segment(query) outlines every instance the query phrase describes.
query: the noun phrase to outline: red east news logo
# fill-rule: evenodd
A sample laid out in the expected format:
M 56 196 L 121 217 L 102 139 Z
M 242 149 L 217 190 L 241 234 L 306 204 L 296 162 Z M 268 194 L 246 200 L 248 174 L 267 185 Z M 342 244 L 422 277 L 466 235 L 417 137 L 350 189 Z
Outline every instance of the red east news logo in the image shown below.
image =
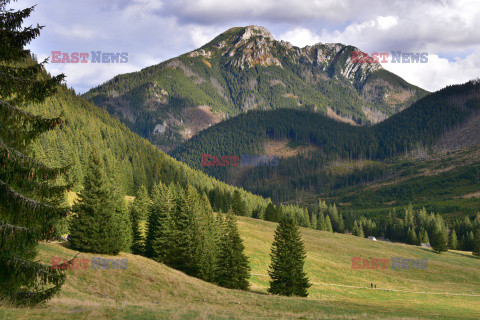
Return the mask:
M 388 259 L 363 259 L 360 257 L 353 257 L 351 258 L 352 264 L 352 269 L 379 269 L 381 266 L 381 269 L 387 269 L 389 265 L 387 265 L 390 260 Z
M 203 154 L 202 157 L 202 161 L 201 165 L 204 166 L 239 166 L 238 160 L 239 161 L 240 160 L 238 156 L 223 156 L 219 158 L 218 156 L 213 156 L 209 154 Z

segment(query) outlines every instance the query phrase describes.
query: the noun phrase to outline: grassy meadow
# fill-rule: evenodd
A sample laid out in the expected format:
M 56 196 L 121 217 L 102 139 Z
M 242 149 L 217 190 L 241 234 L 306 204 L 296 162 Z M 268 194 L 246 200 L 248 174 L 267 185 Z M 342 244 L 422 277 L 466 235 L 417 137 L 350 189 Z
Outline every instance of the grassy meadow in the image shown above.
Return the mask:
M 239 226 L 252 267 L 251 290 L 247 292 L 224 289 L 189 276 L 146 258 L 126 253 L 107 258 L 128 259 L 128 268 L 115 270 L 75 269 L 67 271 L 68 277 L 60 295 L 40 307 L 16 309 L 5 304 L 0 307 L 0 319 L 255 319 L 477 319 L 480 308 L 480 261 L 467 253 L 452 251 L 439 255 L 429 249 L 393 243 L 377 242 L 348 235 L 330 233 L 302 228 L 302 235 L 307 251 L 307 256 L 305 269 L 312 283 L 308 299 L 267 295 L 269 254 L 276 223 L 239 217 Z M 428 269 L 400 270 L 387 269 L 369 270 L 355 270 L 351 268 L 351 257 L 387 259 L 394 257 L 413 259 L 428 259 Z M 52 257 L 72 258 L 78 253 L 69 249 L 67 244 L 55 243 L 42 243 L 39 247 L 39 260 L 50 264 Z M 98 255 L 79 253 L 77 259 L 90 259 Z M 375 283 L 378 289 L 370 289 L 370 283 Z M 432 293 L 450 293 L 451 295 Z

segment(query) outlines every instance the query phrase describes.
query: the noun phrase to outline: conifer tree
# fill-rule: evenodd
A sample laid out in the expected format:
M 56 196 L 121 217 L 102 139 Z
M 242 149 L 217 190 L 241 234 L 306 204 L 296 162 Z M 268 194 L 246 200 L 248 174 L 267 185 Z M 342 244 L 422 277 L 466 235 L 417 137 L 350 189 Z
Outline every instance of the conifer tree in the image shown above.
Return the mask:
M 83 183 L 84 188 L 78 195 L 78 199 L 73 208 L 75 215 L 70 226 L 70 243 L 73 249 L 80 251 L 87 252 L 111 254 L 118 254 L 121 250 L 125 250 L 125 226 L 124 221 L 119 213 L 122 205 L 108 183 L 104 171 L 102 162 L 96 150 L 89 155 L 88 164 Z
M 292 217 L 283 217 L 280 222 L 275 232 L 274 240 L 271 251 L 271 264 L 268 272 L 271 279 L 268 291 L 271 293 L 289 296 L 299 296 L 306 297 L 308 294 L 307 290 L 311 285 L 303 269 L 306 255 L 303 243 L 301 239 L 299 230 Z
M 477 229 L 474 235 L 474 240 L 472 254 L 478 258 L 480 258 L 480 229 Z
M 318 204 L 318 209 L 319 213 L 324 214 L 326 214 L 328 209 L 328 206 L 324 200 L 323 202 L 320 198 Z
M 277 211 L 275 207 L 272 203 L 269 203 L 266 208 L 265 210 L 264 219 L 267 221 L 277 222 Z
M 448 251 L 447 242 L 447 234 L 446 227 L 439 222 L 441 221 L 437 221 L 437 222 L 434 229 L 433 234 L 430 238 L 431 242 L 430 243 L 434 251 L 438 253 Z
M 145 244 L 145 255 L 157 261 L 171 265 L 173 259 L 172 254 L 173 240 L 175 227 L 173 219 L 174 218 L 176 202 L 172 186 L 168 187 L 161 183 L 154 186 L 152 192 L 152 203 L 147 222 L 147 232 Z
M 464 241 L 464 247 L 466 251 L 473 251 L 474 247 L 475 239 L 473 231 L 469 231 Z
M 326 222 L 323 213 L 320 212 L 319 215 L 317 222 L 316 228 L 317 230 L 321 230 L 323 231 L 327 230 Z
M 413 245 L 417 245 L 418 241 L 418 238 L 413 228 L 411 227 L 410 227 L 407 232 L 407 243 Z
M 125 197 L 125 192 L 123 186 L 122 180 L 120 174 L 120 170 L 119 163 L 113 160 L 113 165 L 111 165 L 111 168 L 105 171 L 107 175 L 108 179 L 108 184 L 111 189 L 113 200 L 115 211 L 114 209 L 114 214 L 116 215 L 115 219 L 119 221 L 118 228 L 119 232 L 119 236 L 122 241 L 121 248 L 122 251 L 131 252 L 132 242 L 133 244 L 132 223 L 127 204 Z
M 346 232 L 345 231 L 345 226 L 343 216 L 342 214 L 339 215 L 338 230 L 337 232 L 342 233 Z
M 427 231 L 425 229 L 421 228 L 419 232 L 420 243 L 429 243 L 429 239 Z
M 55 93 L 59 85 L 64 78 L 63 74 L 53 77 L 46 74 L 44 67 L 47 59 L 40 63 L 31 58 L 30 51 L 23 48 L 31 41 L 38 36 L 42 27 L 38 25 L 22 28 L 23 20 L 33 12 L 34 6 L 17 11 L 7 9 L 10 0 L 0 0 L 0 188 L 0 300 L 7 299 L 17 304 L 32 305 L 46 301 L 59 291 L 65 279 L 63 272 L 35 261 L 37 241 L 50 237 L 55 224 L 66 215 L 66 209 L 60 207 L 64 192 L 69 186 L 56 185 L 56 179 L 67 172 L 67 167 L 55 169 L 50 168 L 30 157 L 30 145 L 39 135 L 63 124 L 61 118 L 47 119 L 25 111 L 23 107 L 29 104 L 39 103 Z
M 336 207 L 336 205 L 330 205 L 329 207 L 328 205 L 328 210 L 327 210 L 329 218 L 330 218 L 331 224 L 334 232 L 339 232 L 339 220 L 338 211 Z
M 313 229 L 317 229 L 318 221 L 317 216 L 315 212 L 312 212 L 311 217 L 311 219 L 310 224 Z
M 235 190 L 233 195 L 232 202 L 231 206 L 235 215 L 242 216 L 247 216 L 247 210 L 246 205 L 240 194 L 239 190 Z
M 192 209 L 194 208 L 194 203 L 191 202 L 194 197 L 191 190 L 186 192 L 184 192 L 182 188 L 177 188 L 175 198 L 175 210 L 172 216 L 173 218 L 173 228 L 171 246 L 172 250 L 170 255 L 172 259 L 169 265 L 190 275 L 195 274 L 195 264 L 193 252 L 194 220 L 195 214 Z M 189 188 L 193 188 L 190 185 Z
M 144 230 L 140 228 L 140 222 L 146 219 L 149 215 L 151 209 L 152 203 L 147 190 L 143 184 L 139 189 L 137 193 L 134 201 L 130 209 L 130 215 L 132 227 L 132 245 L 131 249 L 134 254 L 144 254 L 145 247 L 145 243 Z
M 218 285 L 228 288 L 235 289 L 247 290 L 249 286 L 248 278 L 250 277 L 250 267 L 248 262 L 248 258 L 244 253 L 244 245 L 239 233 L 235 216 L 233 214 L 233 209 L 227 215 L 220 243 L 219 253 L 217 261 L 216 276 L 216 281 Z
M 329 216 L 327 215 L 325 219 L 325 230 L 331 232 L 333 232 L 332 224 Z
M 452 231 L 450 235 L 449 248 L 453 250 L 456 250 L 458 247 L 458 241 L 457 236 L 455 230 L 452 229 Z
M 357 223 L 357 221 L 355 221 L 354 224 L 352 231 L 352 234 L 355 236 L 362 237 L 362 238 L 364 237 L 364 233 L 362 225 Z
M 199 230 L 195 253 L 198 267 L 197 276 L 201 279 L 211 282 L 215 282 L 215 274 L 219 245 L 218 239 L 219 241 L 220 228 L 215 218 L 207 196 L 203 193 L 200 197 L 200 209 L 196 217 L 198 222 Z

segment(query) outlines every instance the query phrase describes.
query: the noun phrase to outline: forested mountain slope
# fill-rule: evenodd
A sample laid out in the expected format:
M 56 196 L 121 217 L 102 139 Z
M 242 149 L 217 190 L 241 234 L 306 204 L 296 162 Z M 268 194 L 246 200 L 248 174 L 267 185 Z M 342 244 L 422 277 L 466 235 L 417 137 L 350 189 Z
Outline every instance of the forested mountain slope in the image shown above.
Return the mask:
M 52 167 L 71 166 L 65 177 L 60 177 L 59 184 L 65 179 L 67 183 L 74 185 L 74 191 L 82 190 L 82 184 L 88 156 L 92 149 L 96 149 L 102 157 L 108 176 L 117 182 L 126 194 L 133 195 L 142 184 L 149 188 L 161 181 L 166 184 L 179 184 L 183 189 L 188 185 L 194 185 L 198 190 L 208 192 L 215 189 L 228 202 L 236 188 L 215 180 L 200 171 L 193 170 L 164 153 L 147 141 L 131 131 L 119 121 L 111 118 L 107 112 L 78 96 L 64 85 L 59 87 L 56 95 L 47 99 L 44 103 L 25 106 L 25 110 L 47 117 L 57 116 L 61 115 L 65 122 L 65 126 L 44 134 L 32 144 L 31 151 L 35 158 Z M 249 210 L 259 205 L 263 207 L 267 205 L 267 200 L 244 191 L 239 190 Z
M 224 180 L 272 197 L 277 201 L 294 200 L 302 192 L 327 195 L 331 192 L 345 187 L 373 181 L 381 178 L 398 176 L 389 171 L 409 173 L 394 166 L 387 170 L 386 163 L 398 162 L 399 157 L 422 149 L 424 153 L 449 137 L 455 140 L 465 131 L 473 128 L 480 109 L 480 82 L 471 80 L 467 84 L 451 86 L 422 98 L 407 109 L 374 126 L 353 126 L 335 121 L 319 114 L 299 110 L 251 111 L 216 125 L 198 134 L 173 152 L 174 157 L 186 163 L 192 167 L 202 169 L 212 175 Z M 229 166 L 201 166 L 202 154 L 238 156 L 249 154 L 264 155 L 269 154 L 270 144 L 284 141 L 290 150 L 301 149 L 306 150 L 293 156 L 287 152 L 276 166 L 233 167 Z M 335 162 L 368 162 L 368 165 L 352 165 L 344 170 L 332 170 Z M 282 151 L 275 154 L 282 158 Z
M 87 92 L 82 96 L 115 115 L 130 128 L 167 151 L 204 129 L 227 118 L 251 110 L 272 110 L 284 108 L 313 111 L 346 122 L 360 124 L 375 123 L 398 112 L 426 94 L 424 90 L 408 83 L 399 77 L 383 69 L 379 63 L 355 63 L 352 59 L 352 52 L 360 49 L 348 45 L 320 43 L 302 48 L 296 47 L 287 42 L 274 40 L 269 31 L 262 27 L 250 26 L 229 29 L 199 49 L 137 72 L 117 76 L 111 80 Z

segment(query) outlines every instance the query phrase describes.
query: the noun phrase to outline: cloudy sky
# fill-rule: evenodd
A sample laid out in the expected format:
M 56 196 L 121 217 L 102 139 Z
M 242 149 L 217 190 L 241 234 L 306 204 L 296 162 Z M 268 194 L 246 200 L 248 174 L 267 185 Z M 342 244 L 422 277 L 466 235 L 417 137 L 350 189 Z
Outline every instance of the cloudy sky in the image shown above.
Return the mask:
M 38 24 L 46 26 L 39 37 L 28 46 L 40 59 L 52 55 L 51 51 L 74 52 L 128 52 L 128 63 L 72 64 L 50 63 L 46 69 L 53 74 L 66 73 L 68 84 L 81 94 L 118 74 L 136 71 L 192 50 L 206 43 L 220 33 L 234 26 L 259 25 L 268 28 L 277 40 L 286 40 L 297 46 L 336 42 L 353 45 L 368 53 L 397 51 L 417 53 L 428 52 L 428 62 L 423 64 L 402 63 L 398 64 L 384 63 L 383 67 L 399 75 L 411 83 L 431 91 L 437 90 L 449 84 L 461 83 L 480 76 L 480 5 L 478 0 L 323 0 L 94 0 L 55 0 L 41 1 L 21 0 L 10 7 L 21 8 L 37 4 L 36 10 L 26 24 Z

